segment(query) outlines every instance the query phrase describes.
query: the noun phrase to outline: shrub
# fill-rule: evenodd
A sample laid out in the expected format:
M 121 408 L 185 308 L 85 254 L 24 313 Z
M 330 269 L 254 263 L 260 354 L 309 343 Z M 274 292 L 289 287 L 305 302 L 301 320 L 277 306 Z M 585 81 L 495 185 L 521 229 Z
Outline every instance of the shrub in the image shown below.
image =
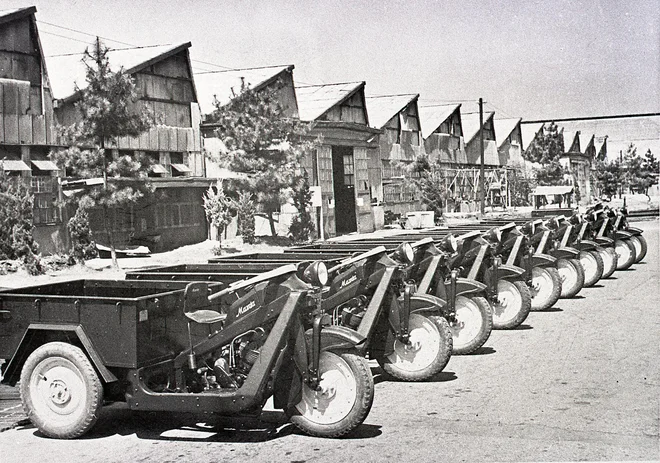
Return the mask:
M 312 195 L 306 174 L 302 177 L 298 178 L 294 185 L 293 194 L 293 199 L 294 205 L 298 211 L 297 215 L 293 217 L 291 224 L 289 228 L 289 233 L 292 239 L 296 243 L 302 243 L 310 241 L 313 237 L 316 231 L 314 222 L 308 208 L 311 203 L 311 199 Z
M 252 199 L 252 194 L 246 191 L 242 191 L 239 195 L 238 199 L 234 201 L 233 205 L 237 212 L 238 228 L 237 234 L 242 236 L 244 243 L 251 244 L 255 244 L 255 219 L 254 215 L 256 211 L 256 207 L 254 202 Z
M 72 242 L 71 253 L 76 262 L 82 263 L 86 260 L 97 256 L 96 244 L 93 240 L 87 211 L 82 207 L 78 207 L 74 216 L 69 221 L 67 225 Z

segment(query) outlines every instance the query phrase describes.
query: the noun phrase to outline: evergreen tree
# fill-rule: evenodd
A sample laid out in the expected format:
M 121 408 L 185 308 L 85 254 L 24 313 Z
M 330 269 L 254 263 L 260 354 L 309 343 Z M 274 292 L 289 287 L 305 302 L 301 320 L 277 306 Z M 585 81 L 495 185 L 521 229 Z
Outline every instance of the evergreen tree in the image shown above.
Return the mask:
M 75 105 L 81 116 L 80 121 L 61 129 L 62 137 L 69 148 L 52 154 L 55 159 L 74 178 L 103 178 L 102 187 L 86 189 L 71 197 L 73 202 L 84 209 L 100 208 L 103 216 L 103 226 L 107 234 L 114 268 L 118 268 L 113 231 L 115 225 L 109 223 L 109 213 L 112 209 L 128 207 L 152 189 L 148 179 L 149 166 L 153 163 L 146 155 L 124 155 L 114 158 L 106 149 L 107 141 L 127 136 L 136 137 L 150 129 L 155 122 L 152 116 L 145 108 L 139 110 L 137 89 L 133 78 L 122 69 L 116 72 L 111 71 L 108 55 L 108 48 L 98 40 L 91 51 L 86 50 L 83 59 L 86 69 L 86 87 L 82 89 L 76 88 L 80 96 Z
M 217 239 L 220 244 L 225 227 L 230 224 L 232 219 L 230 205 L 230 199 L 225 196 L 222 180 L 218 180 L 215 189 L 211 185 L 203 197 L 203 205 L 206 215 L 212 226 L 217 228 Z
M 289 228 L 289 232 L 294 242 L 299 243 L 304 243 L 309 241 L 313 238 L 315 231 L 314 221 L 308 209 L 311 204 L 312 193 L 309 185 L 307 173 L 305 171 L 302 176 L 298 177 L 293 190 L 292 198 L 298 213 L 293 219 Z
M 295 173 L 303 156 L 309 155 L 319 142 L 308 139 L 312 126 L 297 119 L 285 117 L 285 109 L 279 101 L 278 94 L 283 84 L 281 82 L 256 92 L 243 79 L 239 93 L 234 95 L 229 103 L 225 105 L 215 102 L 216 108 L 209 120 L 218 124 L 217 135 L 227 148 L 227 152 L 221 155 L 221 161 L 233 171 L 248 174 L 243 178 L 234 180 L 237 189 L 249 192 L 255 199 L 268 218 L 272 235 L 276 236 L 274 215 L 284 198 L 282 192 L 293 185 Z
M 442 217 L 444 208 L 449 195 L 445 185 L 444 173 L 442 168 L 439 163 L 433 161 L 426 155 L 419 155 L 412 164 L 405 167 L 411 174 L 404 178 L 405 185 L 410 186 L 418 193 L 421 201 L 429 211 L 434 211 L 436 219 Z

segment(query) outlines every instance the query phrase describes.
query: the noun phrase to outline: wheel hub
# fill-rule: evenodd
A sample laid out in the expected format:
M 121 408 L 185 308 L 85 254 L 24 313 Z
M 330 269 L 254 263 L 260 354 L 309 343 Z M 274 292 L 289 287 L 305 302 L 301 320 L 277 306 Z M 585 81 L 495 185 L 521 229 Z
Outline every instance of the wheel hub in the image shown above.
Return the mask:
M 50 396 L 51 401 L 57 405 L 63 405 L 67 403 L 71 399 L 71 395 L 69 390 L 65 382 L 59 379 L 51 382 L 49 388 L 50 392 L 49 396 Z

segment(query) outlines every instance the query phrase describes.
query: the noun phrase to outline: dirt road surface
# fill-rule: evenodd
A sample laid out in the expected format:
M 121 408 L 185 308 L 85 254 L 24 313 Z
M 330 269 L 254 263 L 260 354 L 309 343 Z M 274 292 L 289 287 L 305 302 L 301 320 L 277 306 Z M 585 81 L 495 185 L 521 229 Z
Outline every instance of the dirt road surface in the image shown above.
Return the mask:
M 267 412 L 259 419 L 228 419 L 199 416 L 131 412 L 119 404 L 105 408 L 95 428 L 83 438 L 71 442 L 44 439 L 34 427 L 27 425 L 0 433 L 0 459 L 4 463 L 30 461 L 208 461 L 277 462 L 397 461 L 581 461 L 660 460 L 660 295 L 659 226 L 657 221 L 634 224 L 644 229 L 650 250 L 644 262 L 582 291 L 575 299 L 561 300 L 550 312 L 532 313 L 519 330 L 495 332 L 477 355 L 453 357 L 445 371 L 431 382 L 411 384 L 387 380 L 374 364 L 376 392 L 374 406 L 364 425 L 347 438 L 336 440 L 311 438 L 296 431 L 278 411 Z

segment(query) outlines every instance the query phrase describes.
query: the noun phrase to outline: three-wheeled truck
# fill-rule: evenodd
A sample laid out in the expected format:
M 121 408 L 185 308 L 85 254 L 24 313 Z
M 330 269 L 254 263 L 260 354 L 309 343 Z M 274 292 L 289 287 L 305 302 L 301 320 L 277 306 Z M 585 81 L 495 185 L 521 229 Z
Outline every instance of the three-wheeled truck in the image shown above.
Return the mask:
M 349 328 L 325 324 L 320 305 L 321 288 L 328 276 L 324 264 L 316 261 L 300 277 L 292 264 L 231 284 L 192 282 L 81 280 L 0 291 L 0 358 L 11 359 L 4 367 L 3 383 L 18 384 L 24 408 L 34 425 L 47 437 L 76 438 L 92 428 L 105 401 L 124 401 L 134 410 L 214 413 L 227 416 L 258 413 L 270 397 L 295 425 L 313 436 L 332 437 L 343 435 L 363 423 L 373 401 L 374 381 L 365 358 L 355 355 L 365 338 Z

